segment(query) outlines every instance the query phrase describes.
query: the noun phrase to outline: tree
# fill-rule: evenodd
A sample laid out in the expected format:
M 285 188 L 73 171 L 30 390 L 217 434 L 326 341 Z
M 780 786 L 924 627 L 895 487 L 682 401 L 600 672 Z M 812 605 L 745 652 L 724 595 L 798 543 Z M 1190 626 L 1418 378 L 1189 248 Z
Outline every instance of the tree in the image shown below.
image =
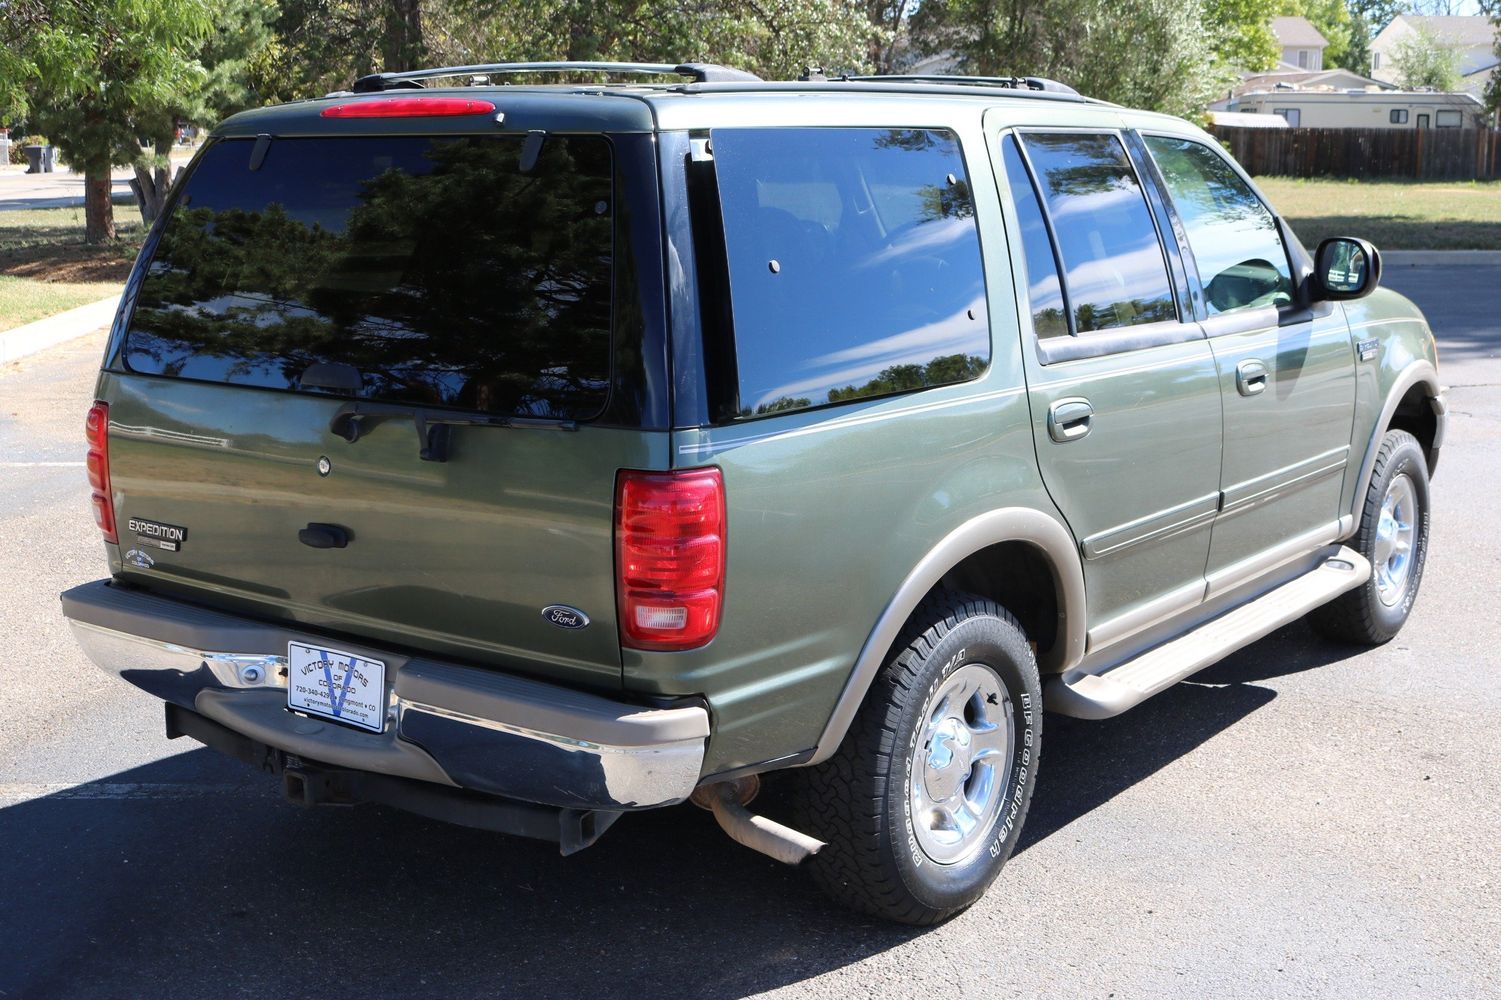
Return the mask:
M 94 244 L 115 237 L 109 175 L 111 166 L 135 163 L 141 159 L 140 132 L 143 122 L 184 93 L 200 85 L 205 75 L 193 54 L 210 25 L 206 0 L 50 0 L 22 43 L 27 65 L 27 97 L 37 120 L 70 164 L 84 169 L 86 240 Z
M 898 72 L 897 60 L 899 50 L 908 38 L 908 29 L 911 15 L 918 5 L 919 0 L 867 0 L 866 7 L 867 19 L 876 31 L 872 35 L 868 61 L 874 72 L 885 74 Z
M 0 0 L 0 47 L 0 123 L 17 121 L 27 114 L 29 107 L 26 83 L 35 73 L 35 66 L 32 60 L 27 40 L 45 20 L 44 0 Z
M 1398 84 L 1405 89 L 1430 89 L 1447 92 L 1457 90 L 1460 83 L 1459 54 L 1427 27 L 1417 27 L 1398 40 L 1393 52 L 1393 65 L 1396 70 Z
M 1492 125 L 1501 120 L 1501 69 L 1491 71 L 1481 98 L 1492 117 Z M 1482 0 L 1481 11 L 1490 18 L 1495 34 L 1495 40 L 1493 44 L 1493 53 L 1501 61 L 1501 0 Z
M 1223 66 L 1252 72 L 1272 69 L 1280 56 L 1280 46 L 1269 24 L 1276 11 L 1278 0 L 1205 0 L 1203 16 L 1204 26 L 1213 39 L 1211 44 L 1216 60 Z
M 272 43 L 271 26 L 278 12 L 272 0 L 229 0 L 215 15 L 213 28 L 197 51 L 197 60 L 204 72 L 200 85 L 175 92 L 157 108 L 142 108 L 137 128 L 143 140 L 151 141 L 155 155 L 145 153 L 133 164 L 136 177 L 131 184 L 145 223 L 149 226 L 161 212 L 173 182 L 169 157 L 179 123 L 188 122 L 208 126 L 229 115 L 263 103 L 250 71 Z
M 1350 16 L 1350 41 L 1347 49 L 1338 60 L 1325 60 L 1330 63 L 1369 77 L 1371 70 L 1371 58 L 1370 45 L 1378 33 L 1396 16 L 1408 11 L 1409 5 L 1398 0 L 1347 0 L 1347 6 Z
M 1055 78 L 1093 96 L 1134 106 L 1180 114 L 1198 113 L 1229 78 L 1216 59 L 1211 40 L 1204 30 L 1201 0 L 1125 0 L 1119 3 L 1100 0 L 925 0 L 913 16 L 912 30 L 917 46 L 929 52 L 954 51 L 964 72 L 986 75 L 1036 75 Z
M 441 61 L 471 62 L 553 59 L 663 62 L 700 61 L 726 63 L 770 78 L 791 79 L 809 65 L 862 72 L 879 63 L 872 53 L 888 50 L 892 29 L 872 25 L 864 0 L 562 0 L 452 0 L 448 8 L 433 10 L 429 43 Z
M 435 22 L 461 30 L 467 13 L 482 14 L 470 0 L 279 0 L 274 25 L 274 40 L 262 59 L 251 70 L 251 85 L 273 102 L 289 101 L 348 87 L 353 80 L 373 72 L 412 70 L 427 64 L 432 53 L 429 37 Z M 471 51 L 460 62 L 490 61 L 492 57 Z M 528 19 L 537 16 L 541 10 L 526 11 Z

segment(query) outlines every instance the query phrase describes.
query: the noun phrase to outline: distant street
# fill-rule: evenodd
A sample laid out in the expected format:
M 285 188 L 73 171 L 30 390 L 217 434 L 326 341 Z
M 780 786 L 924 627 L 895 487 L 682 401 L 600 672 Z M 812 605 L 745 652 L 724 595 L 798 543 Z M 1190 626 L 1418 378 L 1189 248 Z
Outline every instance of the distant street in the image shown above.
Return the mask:
M 1391 267 L 1385 282 L 1418 300 L 1438 333 L 1452 421 L 1435 485 L 1431 556 L 1414 616 L 1397 641 L 1365 652 L 1323 642 L 1297 622 L 1114 721 L 1046 718 L 1040 782 L 1019 852 L 983 902 L 944 926 L 920 932 L 853 918 L 825 903 L 802 875 L 734 844 L 691 805 L 624 819 L 593 848 L 566 860 L 545 846 L 440 824 L 377 807 L 308 812 L 280 801 L 277 781 L 184 740 L 165 741 L 159 702 L 99 673 L 77 650 L 58 611 L 57 592 L 105 573 L 85 487 L 83 425 L 103 336 L 71 342 L 0 371 L 0 943 L 0 998 L 581 997 L 932 997 L 1475 998 L 1501 995 L 1501 613 L 1501 267 Z M 0 200 L 17 177 L 0 173 Z
M 74 173 L 62 164 L 52 173 L 27 174 L 22 166 L 10 166 L 0 169 L 0 211 L 77 206 L 84 204 L 84 178 L 82 173 Z M 133 169 L 128 168 L 114 168 L 111 174 L 112 196 L 117 198 L 131 196 L 129 180 L 134 177 Z M 174 151 L 173 157 L 174 171 L 177 165 L 186 163 L 192 152 L 184 148 L 181 152 Z

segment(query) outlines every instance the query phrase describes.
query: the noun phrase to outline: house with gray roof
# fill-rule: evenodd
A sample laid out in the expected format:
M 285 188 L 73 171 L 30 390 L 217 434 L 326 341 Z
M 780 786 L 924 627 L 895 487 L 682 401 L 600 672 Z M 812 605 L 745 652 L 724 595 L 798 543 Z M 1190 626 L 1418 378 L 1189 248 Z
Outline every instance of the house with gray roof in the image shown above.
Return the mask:
M 1281 48 L 1280 61 L 1292 69 L 1308 71 L 1318 71 L 1323 69 L 1323 54 L 1328 45 L 1327 40 L 1307 18 L 1300 16 L 1281 16 L 1272 19 L 1271 28 Z
M 1486 16 L 1428 16 L 1404 14 L 1396 17 L 1377 34 L 1370 45 L 1372 60 L 1371 77 L 1384 82 L 1396 83 L 1400 74 L 1396 56 L 1402 42 L 1420 30 L 1427 30 L 1442 44 L 1454 50 L 1458 56 L 1462 90 L 1477 95 L 1482 93 L 1491 74 L 1500 61 L 1495 53 L 1496 27 Z

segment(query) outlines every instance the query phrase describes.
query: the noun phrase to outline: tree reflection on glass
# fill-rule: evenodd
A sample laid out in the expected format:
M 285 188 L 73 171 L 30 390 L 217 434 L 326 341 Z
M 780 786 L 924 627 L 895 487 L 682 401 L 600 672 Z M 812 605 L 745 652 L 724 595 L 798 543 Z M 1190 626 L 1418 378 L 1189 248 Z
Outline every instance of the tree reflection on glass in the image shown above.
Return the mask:
M 248 142 L 224 141 L 206 152 L 166 227 L 142 288 L 126 345 L 126 362 L 135 371 L 287 389 L 315 362 L 339 362 L 360 370 L 363 397 L 548 417 L 588 417 L 601 410 L 608 389 L 612 250 L 611 172 L 609 147 L 602 139 L 549 138 L 533 172 L 518 171 L 518 137 L 276 140 L 259 171 L 247 169 Z
M 956 135 L 942 130 L 851 128 L 714 129 L 713 144 L 730 275 L 742 416 L 758 416 L 966 380 L 981 374 L 989 359 L 989 333 L 974 205 Z
M 1151 135 L 1145 139 L 1187 233 L 1211 313 L 1290 303 L 1292 286 L 1286 250 L 1280 238 L 1273 215 L 1223 157 L 1204 144 L 1190 140 Z
M 1142 192 L 1120 139 L 1110 134 L 1027 134 L 1024 139 L 1056 233 L 1077 333 L 1178 319 L 1159 239 Z

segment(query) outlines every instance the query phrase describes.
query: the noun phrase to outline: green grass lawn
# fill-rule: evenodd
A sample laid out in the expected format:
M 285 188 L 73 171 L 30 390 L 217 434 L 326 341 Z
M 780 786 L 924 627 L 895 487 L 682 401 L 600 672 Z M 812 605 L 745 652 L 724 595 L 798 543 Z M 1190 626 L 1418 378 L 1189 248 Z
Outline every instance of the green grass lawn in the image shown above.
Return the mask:
M 1341 234 L 1367 238 L 1380 249 L 1501 250 L 1501 181 L 1411 182 L 1262 177 L 1255 179 L 1280 214 L 1284 215 L 1310 251 L 1324 238 Z
M 9 211 L 0 211 L 0 330 L 13 328 L 117 293 L 144 238 L 144 229 L 133 201 L 115 201 L 117 239 L 109 244 L 91 246 L 84 243 L 84 210 L 80 207 Z
M 119 286 L 113 283 L 83 282 L 44 282 L 0 274 L 0 331 L 27 324 L 70 309 L 97 301 L 112 294 Z

